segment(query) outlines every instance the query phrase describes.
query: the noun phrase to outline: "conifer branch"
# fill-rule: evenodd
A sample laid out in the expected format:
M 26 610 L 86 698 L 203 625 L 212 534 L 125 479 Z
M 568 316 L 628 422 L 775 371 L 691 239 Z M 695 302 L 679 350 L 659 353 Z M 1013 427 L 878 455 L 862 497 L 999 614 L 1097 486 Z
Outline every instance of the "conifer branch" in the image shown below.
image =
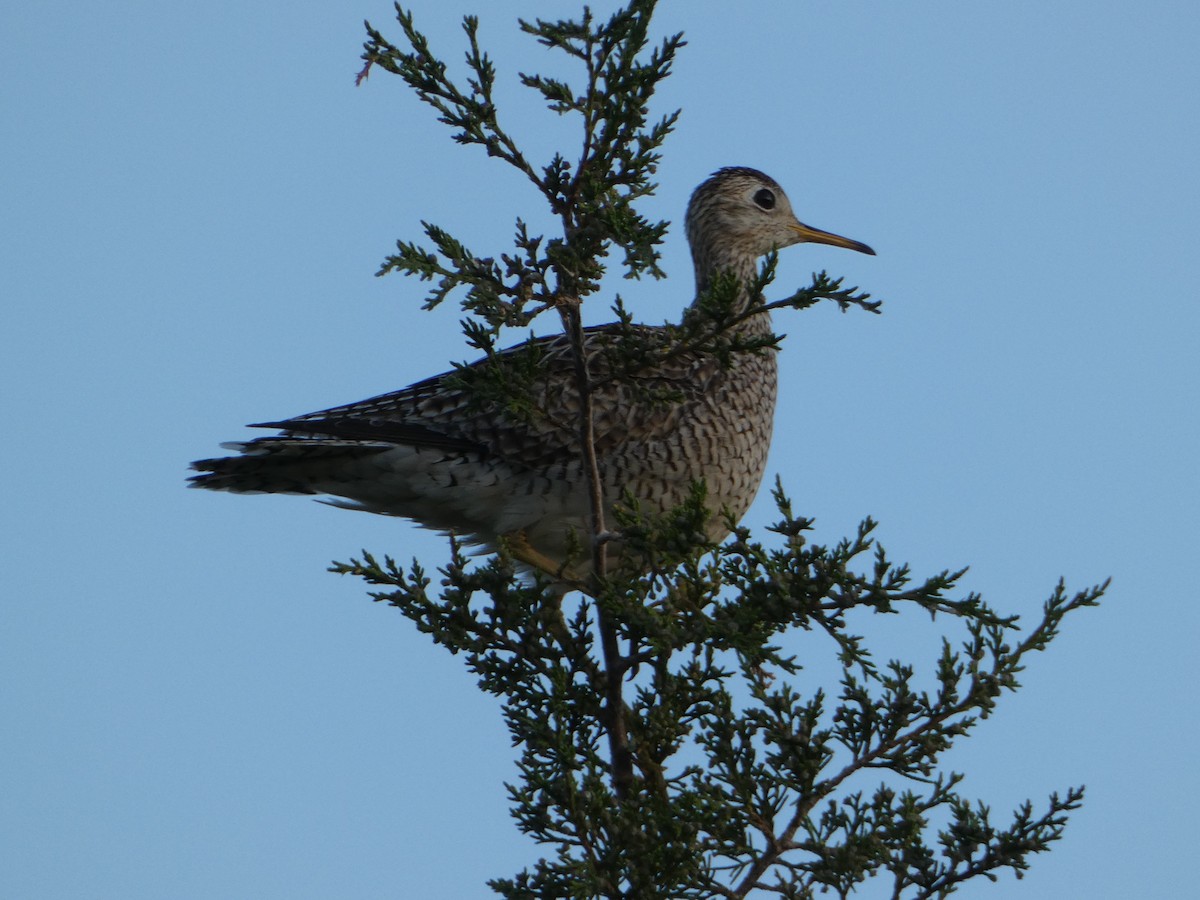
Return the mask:
M 506 353 L 496 349 L 503 328 L 526 327 L 550 308 L 559 311 L 580 407 L 575 429 L 587 477 L 592 526 L 578 546 L 594 573 L 578 600 L 564 599 L 563 585 L 517 577 L 518 547 L 482 562 L 468 558 L 453 538 L 437 592 L 425 568 L 367 554 L 332 569 L 365 579 L 375 600 L 389 604 L 451 653 L 462 654 L 483 690 L 499 697 L 518 753 L 519 781 L 507 786 L 517 827 L 548 848 L 544 859 L 513 876 L 489 882 L 500 896 L 523 900 L 592 897 L 745 898 L 757 892 L 804 899 L 823 891 L 845 898 L 874 875 L 889 875 L 895 899 L 944 897 L 965 880 L 1023 870 L 1062 835 L 1068 816 L 1082 802 L 1082 787 L 1052 794 L 1040 812 L 1023 803 L 1005 827 L 992 823 L 989 807 L 959 795 L 965 776 L 942 769 L 943 755 L 1016 690 L 1030 654 L 1049 649 L 1067 616 L 1097 603 L 1108 583 L 1071 594 L 1060 582 L 1023 639 L 1016 616 L 994 610 L 975 592 L 961 593 L 961 566 L 918 578 L 877 544 L 873 520 L 831 546 L 812 542 L 812 520 L 795 515 L 779 481 L 773 494 L 780 515 L 764 541 L 732 522 L 732 537 L 720 547 L 706 543 L 707 497 L 702 483 L 679 508 L 650 516 L 629 496 L 608 523 L 594 427 L 594 398 L 616 383 L 637 390 L 639 375 L 680 357 L 703 353 L 727 365 L 737 354 L 771 352 L 779 335 L 745 335 L 745 320 L 779 309 L 804 310 L 824 301 L 878 313 L 879 302 L 823 272 L 782 300 L 765 299 L 777 269 L 771 254 L 749 288 L 758 301 L 747 309 L 733 302 L 743 286 L 719 277 L 681 324 L 652 330 L 637 326 L 617 299 L 618 340 L 590 350 L 578 307 L 596 292 L 616 250 L 625 277 L 661 276 L 658 251 L 668 224 L 642 217 L 636 205 L 654 192 L 661 145 L 674 128 L 679 112 L 651 118 L 652 100 L 684 42 L 680 34 L 649 42 L 655 0 L 632 0 L 604 21 L 585 8 L 577 19 L 520 21 L 521 31 L 577 64 L 578 79 L 519 73 L 553 115 L 572 117 L 580 127 L 576 159 L 530 160 L 502 122 L 494 97 L 498 71 L 480 43 L 478 19 L 465 17 L 465 78 L 451 75 L 403 7 L 396 10 L 403 41 L 394 45 L 368 24 L 361 79 L 375 66 L 398 75 L 452 130 L 452 138 L 520 171 L 559 220 L 560 234 L 533 234 L 517 219 L 511 248 L 485 257 L 433 223 L 423 223 L 425 243 L 402 241 L 380 268 L 430 282 L 426 308 L 457 296 L 468 343 L 492 361 L 483 371 L 461 367 L 457 375 L 478 399 L 521 421 L 546 415 L 530 397 L 549 344 Z M 875 660 L 863 631 L 884 629 L 901 614 L 936 623 L 944 639 L 932 661 Z M 800 655 L 784 650 L 803 641 L 807 652 L 829 652 L 841 668 L 837 687 L 802 689 Z M 607 547 L 615 526 L 625 551 L 647 562 L 641 576 L 610 570 Z

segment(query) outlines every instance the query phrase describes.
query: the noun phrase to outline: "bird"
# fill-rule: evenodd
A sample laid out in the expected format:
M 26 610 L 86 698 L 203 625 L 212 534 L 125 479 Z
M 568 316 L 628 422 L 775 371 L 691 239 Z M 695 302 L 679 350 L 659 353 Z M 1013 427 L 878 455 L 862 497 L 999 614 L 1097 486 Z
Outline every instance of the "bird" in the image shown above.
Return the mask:
M 579 426 L 580 399 L 568 335 L 541 336 L 470 365 L 475 372 L 532 353 L 535 369 L 524 416 L 499 401 L 473 395 L 459 371 L 446 372 L 380 396 L 288 419 L 249 426 L 278 429 L 279 434 L 223 445 L 238 455 L 194 461 L 191 487 L 218 491 L 322 495 L 335 506 L 406 518 L 485 552 L 506 551 L 525 574 L 541 573 L 563 583 L 581 584 L 594 573 L 593 558 L 586 550 L 591 533 L 591 494 Z M 705 537 L 716 544 L 748 510 L 763 479 L 773 427 L 777 387 L 776 349 L 770 346 L 726 356 L 695 348 L 660 356 L 629 378 L 597 378 L 592 395 L 594 442 L 606 524 L 613 521 L 613 508 L 631 498 L 643 513 L 664 513 L 682 504 L 701 481 L 709 516 Z M 759 301 L 753 290 L 761 257 L 790 245 L 811 241 L 875 256 L 869 245 L 801 223 L 779 183 L 759 170 L 740 166 L 720 169 L 696 188 L 686 210 L 685 229 L 694 265 L 696 292 L 691 313 L 722 277 L 735 279 L 734 333 L 748 339 L 771 338 L 771 318 L 767 309 L 746 316 Z M 582 341 L 589 359 L 601 362 L 635 332 L 643 340 L 668 334 L 667 326 L 615 324 L 587 328 Z M 636 569 L 641 563 L 622 551 L 619 531 L 606 549 L 612 565 Z

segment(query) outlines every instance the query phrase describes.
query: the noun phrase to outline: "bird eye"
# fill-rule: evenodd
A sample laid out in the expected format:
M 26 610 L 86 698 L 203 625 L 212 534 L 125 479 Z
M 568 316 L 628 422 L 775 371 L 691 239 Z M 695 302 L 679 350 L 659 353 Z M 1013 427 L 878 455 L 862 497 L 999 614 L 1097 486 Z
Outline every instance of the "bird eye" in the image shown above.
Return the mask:
M 776 199 L 774 193 L 770 190 L 766 188 L 762 188 L 756 192 L 753 198 L 754 202 L 761 208 L 765 210 L 770 210 L 775 207 Z

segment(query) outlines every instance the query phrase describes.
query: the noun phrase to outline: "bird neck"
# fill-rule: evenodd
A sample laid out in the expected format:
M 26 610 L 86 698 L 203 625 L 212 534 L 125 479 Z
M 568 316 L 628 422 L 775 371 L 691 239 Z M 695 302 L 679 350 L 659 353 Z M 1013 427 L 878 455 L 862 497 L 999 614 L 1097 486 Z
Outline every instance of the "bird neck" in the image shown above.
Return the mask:
M 731 311 L 736 315 L 746 312 L 755 300 L 751 288 L 758 276 L 757 257 L 752 254 L 735 252 L 735 248 L 701 248 L 694 255 L 697 299 L 711 289 L 719 276 L 725 275 L 735 277 L 738 287 Z M 770 313 L 764 311 L 747 319 L 736 326 L 735 330 L 745 333 L 768 333 L 771 329 Z

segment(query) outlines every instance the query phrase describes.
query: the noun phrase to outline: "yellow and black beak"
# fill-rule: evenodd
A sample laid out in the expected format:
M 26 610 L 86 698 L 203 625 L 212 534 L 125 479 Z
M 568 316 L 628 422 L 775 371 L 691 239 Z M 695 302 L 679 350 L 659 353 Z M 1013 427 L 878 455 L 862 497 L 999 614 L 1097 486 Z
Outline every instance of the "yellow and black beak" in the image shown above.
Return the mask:
M 845 237 L 811 227 L 797 221 L 788 226 L 798 234 L 800 242 L 812 242 L 830 245 L 852 250 L 869 255 L 876 255 L 874 250 L 869 246 L 861 242 Z

